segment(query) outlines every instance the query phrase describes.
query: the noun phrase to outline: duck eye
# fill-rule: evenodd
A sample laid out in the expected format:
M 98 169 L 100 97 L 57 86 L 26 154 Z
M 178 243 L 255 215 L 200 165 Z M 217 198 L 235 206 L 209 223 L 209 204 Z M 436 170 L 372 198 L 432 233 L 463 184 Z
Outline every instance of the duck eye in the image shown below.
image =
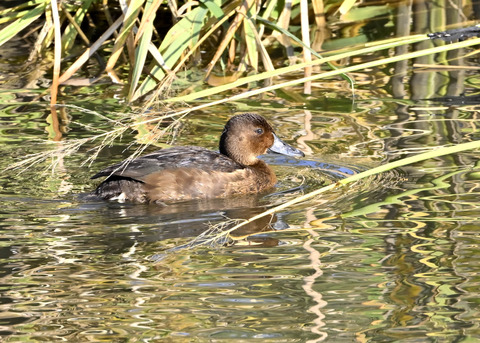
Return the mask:
M 263 129 L 259 128 L 255 130 L 255 133 L 261 135 L 259 134 L 263 134 L 264 130 L 263 132 Z

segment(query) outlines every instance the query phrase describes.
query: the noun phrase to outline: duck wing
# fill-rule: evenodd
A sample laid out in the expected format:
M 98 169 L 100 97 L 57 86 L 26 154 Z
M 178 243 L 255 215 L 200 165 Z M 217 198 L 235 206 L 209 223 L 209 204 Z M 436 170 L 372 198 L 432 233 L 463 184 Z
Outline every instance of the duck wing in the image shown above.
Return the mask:
M 103 169 L 91 178 L 94 179 L 104 176 L 116 175 L 139 180 L 150 174 L 167 169 L 192 168 L 208 171 L 213 170 L 224 172 L 232 172 L 239 169 L 243 169 L 244 167 L 223 154 L 200 147 L 190 146 L 176 147 L 163 149 L 140 157 L 129 161 L 126 160 Z

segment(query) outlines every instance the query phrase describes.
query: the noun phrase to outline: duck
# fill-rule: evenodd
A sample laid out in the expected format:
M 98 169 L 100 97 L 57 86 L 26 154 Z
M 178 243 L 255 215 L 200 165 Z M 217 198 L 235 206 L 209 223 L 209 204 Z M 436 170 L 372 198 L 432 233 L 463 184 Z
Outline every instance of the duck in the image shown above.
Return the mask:
M 303 157 L 304 153 L 281 140 L 264 117 L 254 113 L 245 113 L 232 116 L 225 125 L 219 141 L 219 152 L 196 146 L 180 146 L 162 149 L 131 160 L 126 160 L 108 167 L 93 175 L 92 179 L 106 177 L 94 191 L 94 195 L 104 200 L 115 200 L 120 202 L 153 203 L 165 205 L 172 202 L 218 198 L 265 192 L 273 188 L 277 182 L 275 173 L 259 156 L 269 152 L 273 152 L 294 157 Z

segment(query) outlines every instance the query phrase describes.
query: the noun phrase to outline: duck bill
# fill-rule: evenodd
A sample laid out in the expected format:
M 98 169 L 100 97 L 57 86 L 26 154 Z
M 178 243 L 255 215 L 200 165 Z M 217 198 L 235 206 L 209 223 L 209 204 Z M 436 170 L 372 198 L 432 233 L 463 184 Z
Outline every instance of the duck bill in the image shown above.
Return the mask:
M 269 152 L 273 152 L 289 156 L 298 157 L 303 157 L 305 156 L 303 152 L 291 146 L 284 142 L 274 134 L 273 133 L 274 138 L 274 142 L 272 146 L 268 149 Z

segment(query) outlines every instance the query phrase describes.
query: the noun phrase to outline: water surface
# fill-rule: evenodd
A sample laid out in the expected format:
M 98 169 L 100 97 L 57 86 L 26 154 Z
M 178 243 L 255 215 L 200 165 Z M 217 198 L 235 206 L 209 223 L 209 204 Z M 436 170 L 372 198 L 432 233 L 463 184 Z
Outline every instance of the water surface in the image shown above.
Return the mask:
M 474 342 L 480 337 L 479 288 L 479 152 L 470 151 L 421 162 L 326 193 L 253 224 L 237 235 L 274 229 L 230 244 L 179 249 L 213 225 L 229 218 L 245 219 L 346 175 L 438 146 L 478 140 L 477 102 L 467 97 L 458 105 L 460 94 L 475 95 L 479 75 L 469 70 L 407 74 L 408 82 L 398 83 L 400 64 L 393 70 L 375 69 L 356 76 L 361 79 L 377 81 L 357 84 L 355 99 L 344 81 L 315 85 L 312 96 L 301 96 L 301 89 L 289 89 L 274 96 L 246 100 L 191 113 L 168 137 L 145 149 L 151 151 L 165 145 L 201 145 L 215 150 L 224 123 L 233 113 L 256 112 L 267 117 L 281 137 L 308 153 L 300 160 L 271 155 L 262 157 L 273 166 L 280 180 L 277 189 L 269 194 L 204 202 L 185 202 L 166 207 L 87 201 L 82 195 L 94 189 L 97 182 L 89 179 L 97 170 L 123 159 L 144 143 L 155 125 L 127 131 L 92 162 L 84 163 L 95 150 L 96 142 L 87 142 L 67 157 L 61 149 L 75 139 L 81 139 L 111 128 L 111 120 L 130 121 L 129 108 L 120 102 L 121 87 L 102 83 L 88 90 L 72 88 L 63 94 L 62 138 L 57 141 L 49 119 L 48 97 L 43 84 L 5 83 L 0 91 L 0 170 L 35 153 L 58 151 L 42 162 L 15 170 L 4 171 L 0 176 L 0 212 L 1 334 L 5 341 L 131 342 L 248 342 L 253 341 L 282 342 Z M 22 58 L 1 62 L 7 80 L 22 74 Z

